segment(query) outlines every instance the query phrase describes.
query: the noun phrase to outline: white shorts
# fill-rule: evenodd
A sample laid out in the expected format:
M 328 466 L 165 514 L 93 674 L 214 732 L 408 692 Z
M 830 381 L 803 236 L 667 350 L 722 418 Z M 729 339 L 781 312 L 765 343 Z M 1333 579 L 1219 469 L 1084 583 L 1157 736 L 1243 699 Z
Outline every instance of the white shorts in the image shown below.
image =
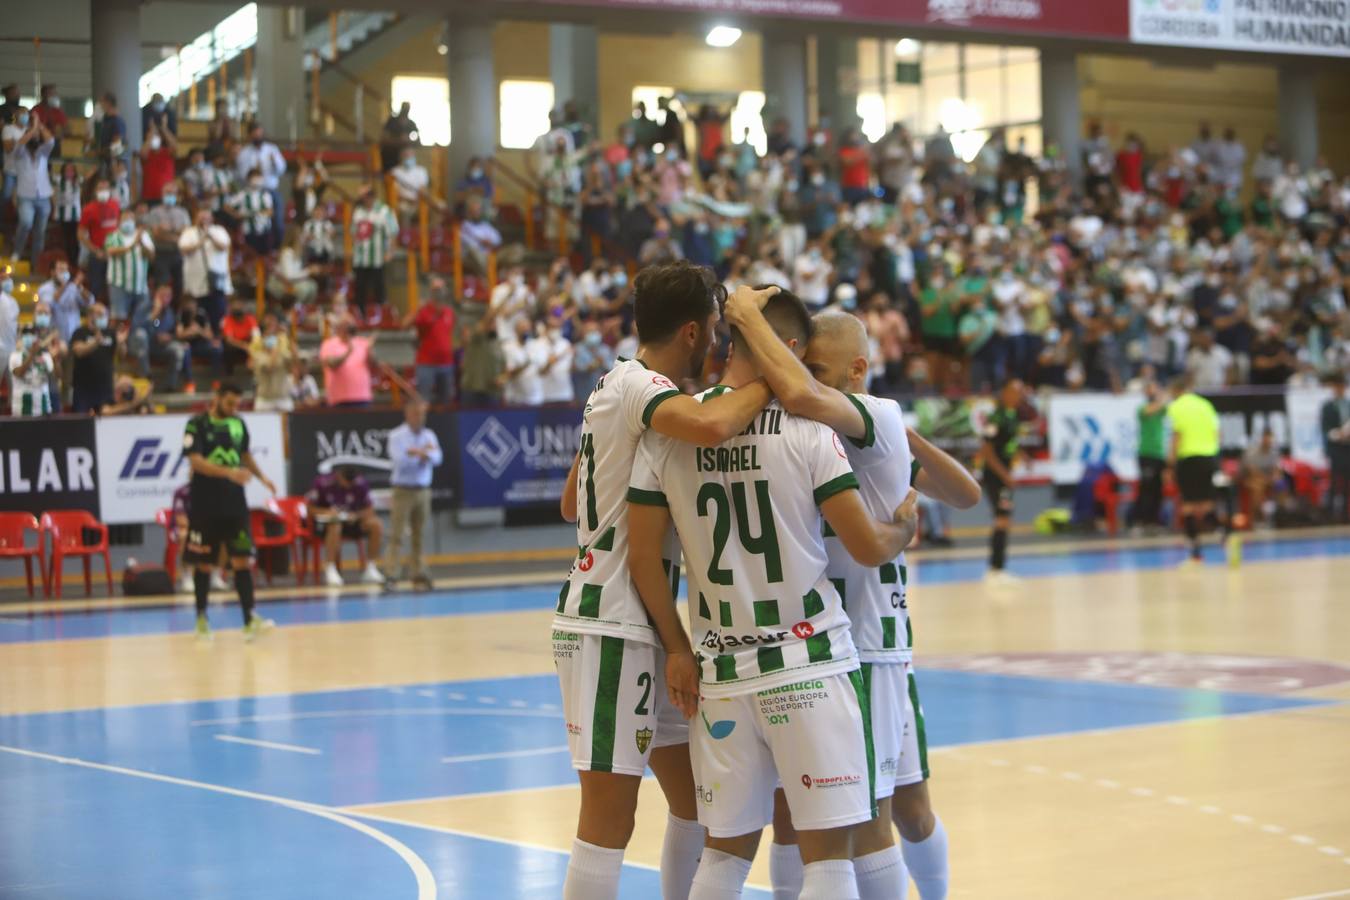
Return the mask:
M 774 792 L 780 777 L 797 830 L 833 829 L 868 821 L 877 814 L 873 793 L 874 760 L 861 675 L 855 670 L 754 693 L 719 699 L 703 699 L 690 733 L 691 757 L 699 800 L 698 819 L 713 837 L 731 837 L 757 832 L 772 821 Z
M 876 794 L 878 799 L 891 796 L 896 788 L 928 779 L 926 736 L 911 663 L 863 663 L 861 669 L 862 678 L 869 697 L 876 765 Z
M 552 634 L 555 663 L 559 677 L 569 745 L 575 770 L 644 776 L 651 749 L 688 743 L 688 723 L 670 703 L 664 681 L 665 654 L 661 648 L 645 643 L 608 636 L 576 633 L 555 629 Z

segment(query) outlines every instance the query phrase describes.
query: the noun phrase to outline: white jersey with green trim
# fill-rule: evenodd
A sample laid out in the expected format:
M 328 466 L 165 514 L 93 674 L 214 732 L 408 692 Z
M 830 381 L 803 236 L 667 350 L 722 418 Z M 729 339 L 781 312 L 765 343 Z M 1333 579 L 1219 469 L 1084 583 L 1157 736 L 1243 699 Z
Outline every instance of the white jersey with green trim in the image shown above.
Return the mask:
M 828 576 L 841 596 L 852 625 L 853 638 L 863 663 L 909 662 L 912 652 L 912 638 L 906 601 L 907 570 L 903 553 L 894 561 L 875 568 L 858 564 L 826 525 L 825 532 L 829 561 Z M 889 522 L 911 487 L 914 465 L 901 408 L 895 401 L 864 394 L 848 395 L 864 418 L 865 434 L 861 440 L 849 438 L 844 443 L 848 459 L 859 482 L 863 503 L 874 518 Z
M 838 493 L 858 487 L 839 438 L 824 425 L 788 414 L 776 401 L 765 408 L 743 433 L 715 447 L 696 447 L 649 432 L 640 442 L 629 495 L 630 502 L 668 506 L 684 552 L 689 578 L 690 618 L 704 697 L 729 697 L 852 670 L 859 664 L 840 597 L 826 575 L 827 560 L 819 504 Z M 728 390 L 717 386 L 700 396 L 701 401 Z
M 621 359 L 598 382 L 586 404 L 580 444 L 580 462 L 577 487 L 578 557 L 561 591 L 553 624 L 557 629 L 631 639 L 650 644 L 661 644 L 628 573 L 627 492 L 638 444 L 659 404 L 681 393 L 671 381 L 637 360 Z M 679 583 L 678 548 L 671 532 L 663 554 L 676 591 Z

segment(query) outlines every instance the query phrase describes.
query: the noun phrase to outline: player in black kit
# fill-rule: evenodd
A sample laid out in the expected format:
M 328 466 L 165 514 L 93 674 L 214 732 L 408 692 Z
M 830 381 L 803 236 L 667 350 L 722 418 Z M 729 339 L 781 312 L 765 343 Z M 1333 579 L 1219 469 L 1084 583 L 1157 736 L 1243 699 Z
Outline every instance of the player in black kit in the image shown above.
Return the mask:
M 254 587 L 251 563 L 254 550 L 244 486 L 255 476 L 275 495 L 277 487 L 265 476 L 249 451 L 249 435 L 246 425 L 237 414 L 240 398 L 239 387 L 221 383 L 209 410 L 192 418 L 186 425 L 183 448 L 191 467 L 189 524 L 184 560 L 193 565 L 196 606 L 196 635 L 204 641 L 212 638 L 207 616 L 211 568 L 224 546 L 230 560 L 243 613 L 245 639 L 250 641 L 275 623 L 254 613 Z

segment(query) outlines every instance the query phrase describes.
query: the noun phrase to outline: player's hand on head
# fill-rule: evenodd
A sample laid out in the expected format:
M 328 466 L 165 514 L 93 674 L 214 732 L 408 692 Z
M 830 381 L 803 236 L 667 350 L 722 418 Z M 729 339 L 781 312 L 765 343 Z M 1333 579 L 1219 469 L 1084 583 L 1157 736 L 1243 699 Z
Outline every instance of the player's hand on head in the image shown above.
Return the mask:
M 670 700 L 686 719 L 692 718 L 697 711 L 699 692 L 699 669 L 692 652 L 669 653 L 665 666 L 667 687 Z
M 750 312 L 762 310 L 770 298 L 779 292 L 779 287 L 771 286 L 762 290 L 757 290 L 748 285 L 742 284 L 737 287 L 728 298 L 725 309 L 726 318 L 730 324 L 737 324 L 744 321 L 745 315 Z

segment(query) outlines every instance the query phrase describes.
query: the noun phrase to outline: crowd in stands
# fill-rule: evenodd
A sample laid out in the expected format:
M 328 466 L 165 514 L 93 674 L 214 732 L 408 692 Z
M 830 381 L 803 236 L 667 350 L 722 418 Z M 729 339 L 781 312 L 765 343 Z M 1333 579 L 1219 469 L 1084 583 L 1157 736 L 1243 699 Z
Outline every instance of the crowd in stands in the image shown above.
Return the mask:
M 168 391 L 191 389 L 195 375 L 251 374 L 258 406 L 371 403 L 373 379 L 414 389 L 378 357 L 372 327 L 408 329 L 416 340 L 415 389 L 430 401 L 480 405 L 566 403 L 583 398 L 616 357 L 635 351 L 629 277 L 637 266 L 681 257 L 714 268 L 729 288 L 743 282 L 789 287 L 814 309 L 833 307 L 862 317 L 872 338 L 873 390 L 898 393 L 984 392 L 1014 376 L 1040 388 L 1118 390 L 1135 381 L 1191 373 L 1199 386 L 1307 384 L 1350 369 L 1350 178 L 1337 179 L 1322 162 L 1304 171 L 1269 138 L 1251 158 L 1230 128 L 1219 138 L 1203 123 L 1190 146 L 1148 149 L 1134 133 L 1117 142 L 1093 122 L 1074 167 L 1052 145 L 1036 156 L 996 128 L 968 163 L 943 131 L 920 141 L 899 124 L 873 144 L 855 130 L 815 129 L 798 145 L 784 121 L 770 123 L 763 155 L 711 105 L 692 112 L 668 97 L 651 113 L 641 104 L 608 143 L 592 133 L 575 104 L 565 104 L 530 154 L 545 241 L 574 251 L 541 264 L 532 249 L 505 244 L 492 159 L 474 159 L 442 203 L 416 153 L 419 133 L 406 105 L 385 122 L 380 162 L 396 200 L 366 182 L 352 199 L 350 279 L 342 274 L 343 235 L 327 195 L 331 183 L 320 157 L 281 151 L 255 122 L 238 129 L 221 104 L 200 146 L 180 143 L 174 108 L 161 97 L 125 118 L 112 94 L 100 98 L 82 159 L 61 158 L 68 123 L 53 85 L 30 111 L 7 89 L 3 107 L 5 249 L 42 276 L 31 318 L 22 328 L 10 281 L 0 281 L 0 342 L 15 414 L 140 409 L 153 377 Z M 422 203 L 457 220 L 465 275 L 482 279 L 495 269 L 485 305 L 458 298 L 439 275 L 426 282 L 421 308 L 403 317 L 386 302 L 385 270 Z M 293 338 L 298 326 L 322 327 L 326 336 L 313 360 L 302 357 Z M 255 315 L 254 258 L 266 259 L 266 314 Z M 143 137 L 136 161 L 128 149 L 129 118 Z

